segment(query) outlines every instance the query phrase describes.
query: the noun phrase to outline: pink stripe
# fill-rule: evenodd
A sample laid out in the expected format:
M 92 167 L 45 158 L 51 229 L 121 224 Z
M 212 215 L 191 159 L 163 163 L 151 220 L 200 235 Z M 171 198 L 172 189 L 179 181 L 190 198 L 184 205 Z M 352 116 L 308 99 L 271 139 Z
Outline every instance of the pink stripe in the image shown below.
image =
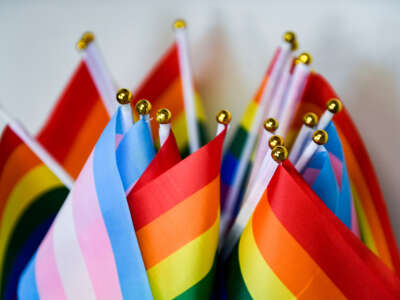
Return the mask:
M 329 151 L 329 156 L 332 167 L 336 178 L 338 183 L 339 188 L 341 189 L 342 183 L 342 178 L 343 166 L 341 160 L 331 153 Z
M 57 299 L 61 300 L 66 299 L 66 297 L 60 276 L 58 272 L 54 251 L 53 242 L 53 234 L 54 222 L 53 224 L 39 248 L 36 258 L 35 265 L 35 273 L 37 284 L 38 291 L 41 300 L 50 300 Z
M 111 245 L 98 202 L 93 175 L 93 155 L 91 155 L 88 160 L 84 168 L 75 184 L 72 194 L 72 205 L 76 231 L 79 244 L 89 272 L 92 283 L 97 299 L 122 299 L 118 275 Z
M 308 168 L 303 172 L 303 176 L 304 180 L 308 183 L 309 186 L 312 186 L 314 183 L 320 172 L 320 170 L 318 169 L 312 168 Z
M 123 138 L 124 135 L 122 134 L 116 134 L 116 149 L 117 149 L 120 143 Z

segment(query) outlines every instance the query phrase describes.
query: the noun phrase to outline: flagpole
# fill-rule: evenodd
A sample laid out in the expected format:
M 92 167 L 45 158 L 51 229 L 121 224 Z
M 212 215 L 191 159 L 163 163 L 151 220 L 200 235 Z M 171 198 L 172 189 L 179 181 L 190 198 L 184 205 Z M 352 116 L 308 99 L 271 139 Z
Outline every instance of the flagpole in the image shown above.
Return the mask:
M 78 50 L 82 51 L 84 60 L 93 79 L 97 89 L 100 94 L 102 100 L 110 116 L 114 113 L 116 108 L 114 98 L 115 100 L 116 89 L 115 85 L 112 80 L 111 76 L 106 66 L 103 58 L 95 41 L 95 37 L 93 33 L 89 32 L 85 32 L 77 43 Z
M 175 33 L 178 50 L 178 54 L 180 71 L 182 78 L 182 83 L 183 95 L 186 118 L 187 127 L 188 131 L 190 152 L 192 153 L 200 148 L 200 141 L 199 130 L 197 120 L 194 86 L 191 67 L 188 52 L 188 46 L 186 32 L 186 25 L 185 21 L 181 20 L 177 20 L 174 24 Z
M 306 147 L 302 153 L 298 160 L 295 164 L 295 167 L 299 173 L 303 173 L 302 172 L 307 164 L 310 160 L 318 148 L 319 145 L 325 145 L 328 140 L 328 135 L 326 131 L 322 129 L 321 129 L 314 131 L 312 138 L 313 142 L 310 142 Z
M 140 119 L 144 119 L 150 131 L 151 136 L 153 139 L 152 134 L 152 130 L 150 114 L 152 107 L 151 103 L 147 100 L 145 99 L 141 99 L 136 103 L 135 108 L 138 114 Z
M 335 98 L 331 98 L 327 103 L 326 110 L 321 117 L 320 121 L 317 127 L 317 129 L 325 129 L 336 113 L 340 112 L 342 109 L 342 104 L 340 100 Z
M 309 112 L 304 115 L 303 120 L 303 124 L 296 138 L 293 146 L 289 154 L 289 160 L 294 164 L 295 164 L 298 158 L 306 143 L 312 135 L 313 129 L 318 123 L 318 117 L 315 113 L 311 112 Z
M 232 118 L 230 111 L 226 110 L 222 110 L 217 114 L 216 119 L 218 124 L 217 127 L 216 135 L 219 135 L 228 125 L 228 129 Z
M 170 111 L 166 108 L 163 108 L 158 110 L 156 115 L 156 119 L 159 124 L 159 133 L 160 147 L 162 147 L 170 134 L 171 128 L 171 121 L 172 115 Z
M 116 98 L 119 104 L 121 113 L 122 121 L 122 125 L 123 133 L 125 133 L 131 128 L 134 123 L 133 119 L 133 115 L 130 103 L 131 103 L 132 99 L 132 93 L 127 89 L 123 88 L 117 91 Z
M 52 156 L 48 153 L 46 149 L 31 136 L 20 122 L 11 117 L 4 109 L 1 105 L 0 108 L 0 118 L 4 120 L 10 127 L 43 163 L 52 171 L 67 188 L 71 190 L 73 186 L 73 180 L 67 173 Z

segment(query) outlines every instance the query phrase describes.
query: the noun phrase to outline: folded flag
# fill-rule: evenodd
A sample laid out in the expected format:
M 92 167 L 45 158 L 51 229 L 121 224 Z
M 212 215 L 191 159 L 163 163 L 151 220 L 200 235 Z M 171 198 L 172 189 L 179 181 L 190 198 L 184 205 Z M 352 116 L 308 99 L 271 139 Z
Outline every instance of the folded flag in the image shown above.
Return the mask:
M 211 295 L 216 269 L 216 255 L 218 243 L 220 207 L 220 186 L 219 182 L 222 147 L 226 133 L 226 128 L 214 139 L 194 153 L 177 163 L 173 161 L 162 174 L 156 176 L 138 189 L 134 189 L 129 196 L 129 204 L 133 221 L 154 299 L 208 299 Z M 160 151 L 167 146 L 167 141 Z M 146 172 L 151 172 L 150 167 Z M 155 160 L 159 159 L 156 154 Z M 153 167 L 158 168 L 154 163 Z
M 139 121 L 122 137 L 121 111 L 119 107 L 103 132 L 70 193 L 40 247 L 24 272 L 19 283 L 18 292 L 19 299 L 152 299 L 151 293 L 128 207 L 126 192 L 140 176 L 152 159 L 155 151 L 147 146 L 152 144 L 150 132 L 144 120 Z M 120 169 L 121 165 L 129 166 L 133 171 L 129 173 L 126 169 Z M 138 148 L 147 147 L 139 150 L 131 147 Z
M 80 42 L 83 42 L 85 37 L 88 39 L 85 51 L 85 56 L 78 65 L 67 85 L 64 89 L 48 119 L 43 127 L 37 135 L 37 139 L 47 150 L 64 168 L 74 179 L 78 176 L 83 166 L 90 154 L 94 146 L 110 118 L 110 116 L 113 112 L 108 107 L 110 102 L 115 103 L 115 89 L 104 87 L 106 79 L 104 79 L 108 74 L 104 75 L 98 65 L 101 65 L 100 59 L 96 53 L 96 46 L 92 41 L 94 36 L 87 33 Z M 112 93 L 112 98 L 108 95 Z M 107 93 L 103 92 L 107 89 Z
M 400 295 L 400 282 L 398 277 L 393 273 L 340 222 L 307 185 L 287 159 L 277 169 L 241 237 L 239 242 L 227 263 L 225 281 L 228 299 L 397 299 Z
M 11 127 L 6 126 L 0 140 L 0 259 L 1 299 L 15 299 L 18 280 L 24 268 L 31 258 L 47 231 L 68 193 L 68 190 L 54 174 L 31 150 Z
M 345 160 L 347 165 L 353 199 L 358 219 L 360 235 L 364 243 L 390 268 L 400 275 L 400 257 L 385 203 L 373 166 L 365 146 L 360 135 L 347 110 L 344 107 L 342 111 L 334 116 L 333 120 L 343 147 Z M 310 74 L 296 117 L 294 119 L 288 140 L 295 135 L 296 131 L 301 125 L 301 118 L 307 112 L 311 111 L 320 114 L 325 110 L 327 102 L 333 98 L 338 98 L 334 90 L 324 78 L 319 74 L 315 73 Z

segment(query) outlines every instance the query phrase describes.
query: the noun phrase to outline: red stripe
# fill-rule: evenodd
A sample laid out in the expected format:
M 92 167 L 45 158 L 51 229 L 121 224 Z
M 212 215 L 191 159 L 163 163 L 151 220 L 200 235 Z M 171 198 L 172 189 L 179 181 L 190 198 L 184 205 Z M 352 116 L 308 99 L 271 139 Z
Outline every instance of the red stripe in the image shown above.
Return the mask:
M 11 128 L 7 125 L 4 129 L 0 139 L 0 174 L 1 174 L 6 163 L 9 158 L 9 157 L 17 147 L 18 145 L 22 143 L 22 141 L 14 132 Z
M 285 161 L 277 170 L 270 183 L 267 191 L 268 195 L 268 200 L 274 213 L 286 229 L 302 246 L 324 271 L 343 292 L 349 299 L 398 299 L 400 295 L 400 279 L 393 273 L 342 223 L 334 215 L 315 194 L 294 168 L 289 161 Z
M 219 175 L 220 169 L 222 147 L 226 133 L 226 129 L 206 145 L 201 148 L 149 183 L 131 195 L 129 201 L 129 205 L 136 231 L 152 221 L 182 201 L 208 184 Z
M 53 155 L 56 160 L 62 164 L 74 143 L 75 139 L 97 101 L 101 101 L 101 97 L 96 88 L 85 62 L 81 61 L 58 101 L 54 109 L 49 118 L 37 137 L 40 143 Z M 91 147 L 94 145 L 87 145 Z
M 143 99 L 143 98 L 155 103 L 161 95 L 180 74 L 177 45 L 174 42 L 173 44 L 164 55 L 161 59 L 156 65 L 138 88 L 133 92 L 134 94 L 132 104 L 134 108 L 134 106 L 138 100 Z

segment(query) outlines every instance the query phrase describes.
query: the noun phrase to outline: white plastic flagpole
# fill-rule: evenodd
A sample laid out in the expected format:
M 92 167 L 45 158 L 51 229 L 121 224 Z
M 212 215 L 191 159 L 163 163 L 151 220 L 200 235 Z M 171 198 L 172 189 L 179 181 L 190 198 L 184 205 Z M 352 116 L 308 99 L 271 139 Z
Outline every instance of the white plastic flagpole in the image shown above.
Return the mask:
M 317 125 L 318 121 L 318 117 L 315 113 L 309 112 L 304 115 L 303 120 L 303 124 L 296 138 L 291 150 L 289 154 L 289 160 L 294 164 L 296 163 L 299 156 L 303 149 L 305 144 L 310 138 L 312 134 L 313 130 L 313 128 Z
M 163 108 L 158 110 L 156 115 L 156 119 L 159 124 L 159 131 L 160 147 L 162 147 L 167 139 L 170 133 L 171 129 L 171 124 L 170 126 L 172 116 L 171 112 L 167 108 Z
M 298 160 L 294 165 L 298 172 L 302 173 L 305 167 L 312 157 L 318 148 L 319 145 L 324 145 L 328 140 L 328 135 L 326 131 L 321 129 L 314 131 L 312 138 L 313 142 L 308 143 Z
M 20 122 L 11 117 L 4 109 L 1 105 L 0 108 L 0 118 L 4 120 L 10 127 L 21 139 L 38 157 L 42 161 L 60 180 L 67 188 L 71 190 L 73 186 L 73 180 L 66 172 L 50 154 L 46 151 L 47 150 L 31 136 Z
M 185 21 L 181 20 L 177 20 L 174 24 L 174 28 L 176 37 L 176 41 L 178 49 L 178 54 L 180 71 L 182 78 L 182 83 L 184 103 L 186 118 L 187 127 L 188 131 L 190 152 L 192 153 L 200 148 L 200 138 L 198 125 L 197 120 L 194 86 L 193 81 L 191 67 L 188 53 L 188 46 L 186 32 L 186 25 Z
M 121 113 L 122 121 L 123 133 L 125 133 L 130 129 L 134 122 L 133 119 L 133 115 L 131 107 L 132 93 L 127 89 L 119 89 L 116 95 L 116 98 L 121 108 Z
M 217 127 L 216 136 L 218 136 L 228 125 L 228 130 L 229 128 L 232 117 L 230 111 L 226 110 L 222 110 L 217 114 L 216 119 L 218 124 Z
M 336 113 L 340 112 L 342 108 L 342 104 L 340 100 L 335 98 L 331 99 L 327 102 L 326 110 L 322 115 L 319 123 L 318 124 L 317 129 L 325 129 Z
M 115 85 L 112 80 L 111 76 L 106 66 L 103 58 L 94 40 L 94 34 L 90 32 L 85 32 L 80 39 L 77 44 L 77 48 L 82 51 L 84 60 L 86 64 L 103 101 L 106 108 L 110 116 L 114 113 L 116 108 L 114 98 L 115 100 L 116 89 Z
M 152 135 L 152 131 L 150 114 L 152 106 L 150 102 L 149 101 L 145 99 L 142 99 L 137 102 L 135 107 L 140 119 L 144 119 L 148 126 L 150 131 L 151 136 Z

